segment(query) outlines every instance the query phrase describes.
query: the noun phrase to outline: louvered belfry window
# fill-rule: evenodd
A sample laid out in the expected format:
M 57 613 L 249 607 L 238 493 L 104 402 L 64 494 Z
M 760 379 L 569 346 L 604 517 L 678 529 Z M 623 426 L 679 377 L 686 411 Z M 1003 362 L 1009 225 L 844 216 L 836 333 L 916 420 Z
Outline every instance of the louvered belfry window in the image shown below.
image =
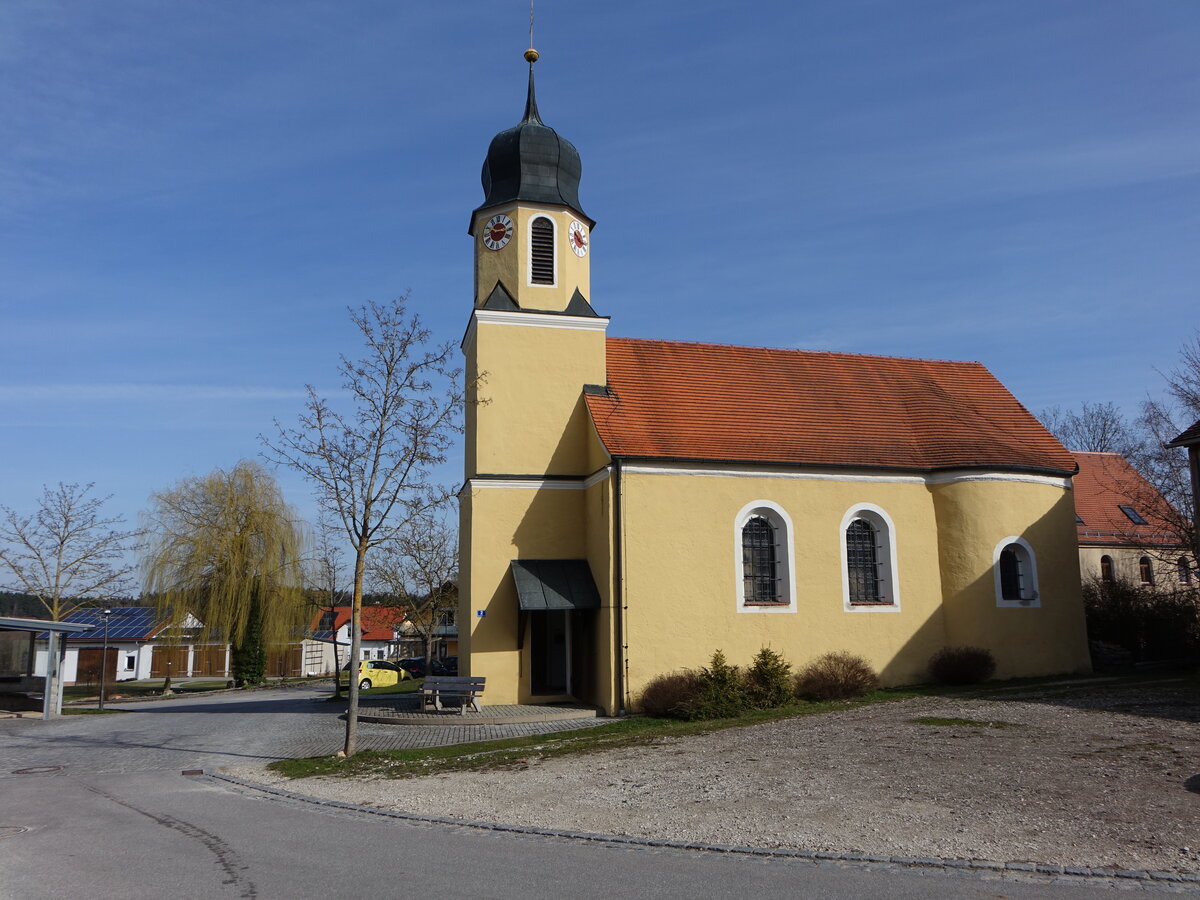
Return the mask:
M 755 516 L 746 523 L 742 530 L 744 602 L 753 604 L 781 602 L 777 573 L 775 529 L 768 520 L 760 516 Z
M 539 217 L 533 220 L 531 227 L 531 283 L 550 285 L 555 284 L 554 271 L 555 266 L 554 251 L 554 225 L 547 217 Z
M 854 519 L 846 529 L 847 564 L 849 585 L 849 599 L 852 604 L 888 602 L 881 596 L 878 546 L 876 529 L 872 523 L 864 519 Z

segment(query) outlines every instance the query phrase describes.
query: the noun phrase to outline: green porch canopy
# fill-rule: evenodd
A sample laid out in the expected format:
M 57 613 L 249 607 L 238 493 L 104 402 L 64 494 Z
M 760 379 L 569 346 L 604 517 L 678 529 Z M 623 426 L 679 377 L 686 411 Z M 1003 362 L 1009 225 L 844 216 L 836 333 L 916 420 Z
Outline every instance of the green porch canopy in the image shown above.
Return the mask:
M 549 560 L 524 559 L 511 561 L 511 568 L 516 585 L 520 611 L 539 611 L 596 609 L 600 607 L 600 598 L 587 561 L 583 559 Z

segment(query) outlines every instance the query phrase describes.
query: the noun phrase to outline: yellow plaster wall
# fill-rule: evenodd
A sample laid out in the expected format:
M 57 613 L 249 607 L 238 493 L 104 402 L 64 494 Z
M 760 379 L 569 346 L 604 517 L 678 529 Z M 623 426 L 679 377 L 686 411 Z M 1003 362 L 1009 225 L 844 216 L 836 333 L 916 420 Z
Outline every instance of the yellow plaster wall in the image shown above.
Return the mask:
M 1137 586 L 1141 584 L 1140 560 L 1144 555 L 1150 558 L 1156 586 L 1169 590 L 1180 586 L 1178 575 L 1177 560 L 1180 555 L 1191 555 L 1180 551 L 1150 550 L 1140 548 L 1080 546 L 1079 551 L 1081 577 L 1084 582 L 1094 578 L 1099 579 L 1101 572 L 1101 557 L 1107 555 L 1112 559 L 1115 576 Z
M 521 651 L 517 648 L 519 619 L 515 585 L 509 569 L 511 560 L 525 558 L 588 558 L 585 493 L 581 490 L 467 487 L 460 500 L 466 551 L 462 560 L 464 584 L 469 585 L 460 601 L 459 632 L 464 651 L 470 654 L 470 675 L 487 677 L 484 701 L 493 704 L 528 702 L 531 698 L 522 692 L 522 674 L 528 671 L 528 639 Z M 482 609 L 487 614 L 481 618 L 476 614 Z
M 745 666 L 764 645 L 777 650 L 797 668 L 830 650 L 847 650 L 865 657 L 890 684 L 921 680 L 924 663 L 944 641 L 934 508 L 924 484 L 860 483 L 745 477 L 697 477 L 625 473 L 623 479 L 626 615 L 629 650 L 629 689 L 634 699 L 650 677 L 663 672 L 706 665 L 713 651 L 721 648 L 731 662 Z M 740 553 L 740 538 L 735 537 L 735 518 L 747 504 L 770 499 L 788 511 L 793 526 L 797 612 L 738 612 L 735 553 Z M 900 611 L 844 611 L 840 523 L 851 506 L 866 502 L 885 509 L 896 525 Z
M 970 481 L 933 486 L 932 490 L 942 542 L 940 566 L 945 599 L 947 644 L 982 646 L 992 650 L 997 662 L 996 678 L 1088 671 L 1090 662 L 1083 616 L 1072 492 L 1054 485 L 1001 481 Z M 1038 579 L 1039 605 L 1026 608 L 998 607 L 996 597 L 994 557 L 996 545 L 1010 536 L 1023 538 L 1034 550 Z
M 475 243 L 475 287 L 476 305 L 480 306 L 486 301 L 497 281 L 502 281 L 522 309 L 564 311 L 577 288 L 590 301 L 590 252 L 580 259 L 568 246 L 568 227 L 577 218 L 568 210 L 550 207 L 511 206 L 486 210 L 476 217 L 472 231 Z M 549 218 L 555 223 L 555 285 L 535 285 L 530 282 L 529 253 L 530 228 L 532 220 L 540 215 Z M 494 214 L 507 214 L 514 223 L 513 237 L 506 246 L 496 251 L 489 250 L 482 243 L 483 226 Z
M 615 575 L 612 538 L 613 532 L 613 480 L 607 477 L 586 490 L 585 494 L 587 529 L 587 559 L 601 599 L 601 607 L 597 614 L 593 652 L 593 681 L 596 687 L 596 696 L 590 699 L 603 707 L 608 715 L 615 715 L 620 706 L 617 684 L 617 655 L 614 651 L 618 644 L 616 629 L 615 594 Z
M 468 408 L 467 432 L 472 435 L 465 444 L 467 478 L 477 474 L 585 475 L 588 471 L 591 427 L 581 390 L 584 384 L 604 384 L 606 375 L 604 331 L 480 322 L 467 349 L 467 370 L 480 376 L 479 401 Z

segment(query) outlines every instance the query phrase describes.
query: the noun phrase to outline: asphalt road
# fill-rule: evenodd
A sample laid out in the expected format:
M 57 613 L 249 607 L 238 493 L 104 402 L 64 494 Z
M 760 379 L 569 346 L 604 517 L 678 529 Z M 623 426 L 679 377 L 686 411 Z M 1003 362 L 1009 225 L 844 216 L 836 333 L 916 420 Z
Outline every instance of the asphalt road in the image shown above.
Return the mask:
M 1125 893 L 1104 884 L 947 870 L 829 863 L 602 843 L 414 822 L 274 797 L 206 777 L 184 777 L 180 770 L 330 751 L 337 747 L 342 722 L 305 690 L 137 705 L 138 714 L 74 717 L 49 723 L 32 720 L 0 720 L 0 898 L 16 900 L 51 898 L 327 898 L 342 896 L 472 898 L 652 897 L 973 898 L 1088 898 Z M 366 743 L 429 741 L 433 727 L 369 726 Z

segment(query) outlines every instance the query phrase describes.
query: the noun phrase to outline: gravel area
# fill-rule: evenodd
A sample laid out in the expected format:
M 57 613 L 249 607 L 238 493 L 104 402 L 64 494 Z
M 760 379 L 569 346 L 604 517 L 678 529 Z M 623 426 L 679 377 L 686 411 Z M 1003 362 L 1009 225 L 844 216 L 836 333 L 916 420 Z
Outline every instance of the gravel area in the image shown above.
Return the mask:
M 745 846 L 776 847 L 879 855 L 968 859 L 1200 873 L 1200 701 L 1193 686 L 1177 683 L 1142 689 L 1089 689 L 973 699 L 921 698 L 657 742 L 650 745 L 544 760 L 532 756 L 525 767 L 477 773 L 455 773 L 398 780 L 325 778 L 290 782 L 263 770 L 244 767 L 225 770 L 251 781 L 280 785 L 303 794 L 420 814 L 545 828 Z M 918 723 L 924 716 L 994 723 L 991 727 Z

